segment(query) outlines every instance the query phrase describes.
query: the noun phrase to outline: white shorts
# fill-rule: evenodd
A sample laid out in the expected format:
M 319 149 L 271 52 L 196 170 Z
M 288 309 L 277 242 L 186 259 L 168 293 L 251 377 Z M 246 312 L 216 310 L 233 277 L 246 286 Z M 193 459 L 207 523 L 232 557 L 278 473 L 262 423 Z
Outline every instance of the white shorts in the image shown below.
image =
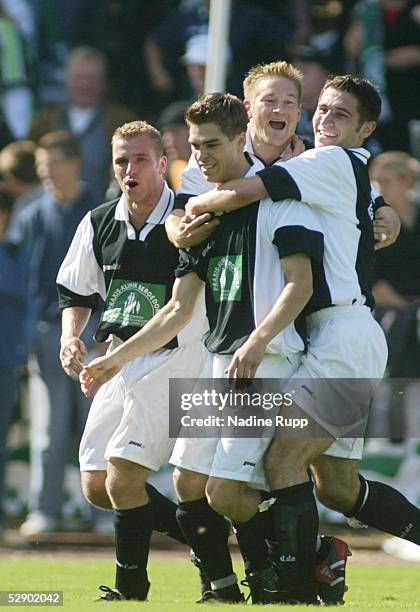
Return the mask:
M 262 459 L 271 441 L 269 437 L 259 438 L 186 438 L 178 437 L 170 461 L 175 466 L 211 476 L 244 482 L 259 488 L 265 488 L 265 479 Z M 265 378 L 288 379 L 298 366 L 300 359 L 300 354 L 286 359 L 282 358 L 277 355 L 266 355 L 259 367 L 256 374 L 256 378 Z M 232 355 L 214 355 L 212 361 L 210 356 L 206 361 L 206 366 L 199 378 L 225 378 L 224 371 L 231 361 Z
M 169 378 L 197 378 L 203 364 L 204 352 L 201 342 L 197 342 L 171 350 L 161 350 L 136 359 L 127 364 L 117 376 L 100 388 L 92 403 L 80 445 L 79 458 L 81 471 L 106 470 L 107 460 L 113 457 L 123 458 L 153 470 L 158 470 L 167 460 L 174 442 L 169 437 Z
M 370 309 L 366 306 L 354 305 L 352 306 L 335 306 L 315 313 L 308 318 L 308 330 L 310 342 L 307 354 L 303 356 L 301 365 L 293 375 L 289 384 L 295 389 L 294 400 L 305 412 L 319 422 L 324 423 L 318 417 L 312 397 L 301 389 L 293 387 L 293 379 L 309 379 L 313 378 L 334 379 L 370 379 L 379 383 L 384 374 L 388 353 L 386 340 L 382 329 L 372 316 Z M 343 438 L 336 440 L 324 454 L 349 459 L 361 459 L 363 451 L 363 438 Z

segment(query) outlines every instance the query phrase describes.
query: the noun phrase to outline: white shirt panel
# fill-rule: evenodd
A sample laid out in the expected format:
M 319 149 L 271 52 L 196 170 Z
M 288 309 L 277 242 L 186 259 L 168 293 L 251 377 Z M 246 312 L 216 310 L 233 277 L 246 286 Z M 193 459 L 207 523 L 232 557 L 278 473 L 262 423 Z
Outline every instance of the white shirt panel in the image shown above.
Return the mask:
M 103 273 L 97 262 L 93 249 L 93 241 L 94 233 L 91 221 L 91 211 L 81 220 L 66 256 L 61 265 L 57 277 L 57 283 L 65 287 L 74 293 L 85 296 L 89 296 L 98 293 L 104 301 L 106 297 L 106 291 L 104 277 Z
M 294 225 L 300 225 L 315 231 L 322 232 L 317 216 L 309 206 L 290 200 L 285 200 L 280 203 L 274 203 L 268 198 L 261 202 L 258 214 L 255 267 L 254 300 L 254 309 L 256 325 L 260 324 L 270 312 L 276 303 L 286 284 L 286 280 L 277 248 L 273 243 L 276 230 L 282 227 Z M 292 323 L 273 338 L 267 346 L 267 353 L 278 354 L 284 357 L 302 351 L 304 347 L 303 342 Z
M 310 205 L 346 219 L 353 223 L 357 223 L 355 204 L 357 197 L 357 187 L 351 162 L 348 155 L 341 147 L 327 146 L 313 149 L 306 151 L 299 156 L 286 162 L 276 162 L 276 165 L 283 166 L 295 181 L 300 191 L 302 201 Z

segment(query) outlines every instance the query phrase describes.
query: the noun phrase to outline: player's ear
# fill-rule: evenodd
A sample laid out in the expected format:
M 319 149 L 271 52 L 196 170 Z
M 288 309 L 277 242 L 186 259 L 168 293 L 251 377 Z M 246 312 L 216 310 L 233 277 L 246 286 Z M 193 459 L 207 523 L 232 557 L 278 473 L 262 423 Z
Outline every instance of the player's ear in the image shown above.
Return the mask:
M 366 121 L 362 124 L 361 131 L 361 135 L 363 136 L 363 140 L 367 139 L 374 131 L 375 130 L 377 126 L 377 122 L 373 121 Z
M 164 155 L 163 154 L 160 158 L 159 163 L 159 173 L 163 176 L 165 175 L 167 167 L 167 157 Z
M 252 116 L 251 109 L 251 102 L 247 99 L 245 99 L 243 103 L 244 107 L 247 112 L 249 118 L 253 117 Z

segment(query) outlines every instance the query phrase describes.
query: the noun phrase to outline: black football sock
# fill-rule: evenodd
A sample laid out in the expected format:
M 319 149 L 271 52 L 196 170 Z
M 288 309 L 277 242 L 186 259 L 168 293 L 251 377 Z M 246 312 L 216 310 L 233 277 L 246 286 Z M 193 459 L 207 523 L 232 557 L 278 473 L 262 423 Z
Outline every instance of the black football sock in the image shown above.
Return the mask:
M 134 599 L 145 600 L 150 586 L 147 574 L 147 564 L 150 545 L 150 540 L 153 529 L 153 514 L 152 507 L 150 503 L 146 505 L 132 509 L 114 510 L 114 522 L 116 546 L 116 582 L 115 586 L 127 599 Z
M 282 583 L 292 597 L 303 603 L 308 603 L 317 601 L 315 575 L 316 550 L 318 527 L 318 512 L 313 492 L 313 486 L 312 481 L 282 489 L 271 491 L 271 495 L 277 500 L 270 508 L 275 523 L 275 540 L 277 548 L 279 570 Z
M 377 529 L 420 545 L 420 509 L 412 504 L 397 490 L 385 484 L 379 482 L 366 480 L 359 474 L 361 486 L 358 501 L 349 516 L 353 516 L 361 522 Z
M 185 544 L 187 543 L 183 534 L 178 524 L 176 517 L 176 513 L 178 505 L 162 494 L 152 485 L 148 483 L 146 485 L 146 490 L 153 510 L 154 520 L 153 529 L 168 536 L 180 543 Z
M 266 568 L 270 563 L 267 545 L 265 539 L 265 526 L 264 515 L 268 513 L 257 512 L 251 519 L 243 523 L 234 523 L 234 526 L 239 547 L 243 559 L 246 572 L 255 572 Z
M 270 492 L 261 491 L 262 502 L 259 507 L 265 506 L 265 512 L 259 512 L 263 515 L 264 535 L 266 542 L 270 561 L 276 563 L 278 562 L 278 549 L 275 543 L 275 529 L 274 518 L 270 508 L 275 499 Z
M 239 593 L 236 576 L 233 571 L 232 562 L 228 546 L 229 529 L 227 521 L 210 507 L 205 497 L 201 499 L 189 502 L 180 502 L 177 512 L 177 519 L 184 535 L 199 561 L 204 572 L 210 581 L 213 590 L 218 591 L 227 598 L 235 598 Z

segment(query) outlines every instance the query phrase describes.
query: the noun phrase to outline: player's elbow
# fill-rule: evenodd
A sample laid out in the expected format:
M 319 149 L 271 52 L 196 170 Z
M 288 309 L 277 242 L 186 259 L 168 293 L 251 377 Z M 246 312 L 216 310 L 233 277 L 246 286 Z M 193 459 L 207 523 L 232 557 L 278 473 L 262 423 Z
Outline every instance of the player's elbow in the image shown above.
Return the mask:
M 311 271 L 309 271 L 305 274 L 304 274 L 300 282 L 301 286 L 301 293 L 302 301 L 305 305 L 309 301 L 313 294 L 314 289 L 313 286 L 313 279 Z
M 194 301 L 181 301 L 176 299 L 172 301 L 172 315 L 178 324 L 183 326 L 189 323 L 192 317 L 194 308 Z

